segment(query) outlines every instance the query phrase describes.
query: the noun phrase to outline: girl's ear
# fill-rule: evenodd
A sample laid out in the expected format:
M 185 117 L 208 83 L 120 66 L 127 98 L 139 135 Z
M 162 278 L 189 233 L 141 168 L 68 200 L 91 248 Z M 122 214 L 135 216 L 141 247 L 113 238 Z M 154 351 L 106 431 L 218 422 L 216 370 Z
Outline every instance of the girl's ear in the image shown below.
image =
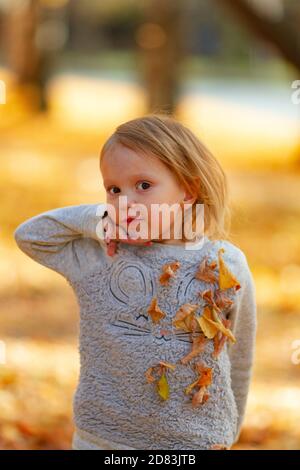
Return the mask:
M 195 192 L 191 191 L 186 191 L 185 194 L 184 202 L 193 204 L 197 199 L 197 195 Z M 199 177 L 194 177 L 193 179 L 193 183 L 194 187 L 200 185 L 201 178 Z
M 193 196 L 191 193 L 187 192 L 186 192 L 183 202 L 186 203 L 192 204 L 197 200 L 197 196 Z
M 196 193 L 191 190 L 187 190 L 185 189 L 184 191 L 185 195 L 183 201 L 181 202 L 186 203 L 194 204 L 196 202 L 198 193 Z M 193 180 L 194 185 L 197 186 L 200 184 L 201 178 L 199 177 L 195 177 Z

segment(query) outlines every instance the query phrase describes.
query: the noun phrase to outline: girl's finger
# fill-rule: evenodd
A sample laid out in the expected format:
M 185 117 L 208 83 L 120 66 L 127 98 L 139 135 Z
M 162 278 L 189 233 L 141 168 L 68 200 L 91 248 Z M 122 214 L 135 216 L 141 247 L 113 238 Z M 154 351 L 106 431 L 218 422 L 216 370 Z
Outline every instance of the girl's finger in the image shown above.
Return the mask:
M 115 241 L 111 240 L 107 245 L 107 252 L 108 256 L 114 256 L 116 254 L 117 250 L 117 243 Z

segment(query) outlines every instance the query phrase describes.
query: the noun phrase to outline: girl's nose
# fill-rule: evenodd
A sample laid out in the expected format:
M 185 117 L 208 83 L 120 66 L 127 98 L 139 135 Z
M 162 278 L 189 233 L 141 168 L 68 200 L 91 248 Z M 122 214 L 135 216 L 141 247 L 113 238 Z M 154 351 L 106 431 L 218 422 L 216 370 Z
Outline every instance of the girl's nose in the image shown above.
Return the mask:
M 131 201 L 133 202 L 128 202 L 127 211 L 128 213 L 129 209 L 134 209 L 137 204 L 135 201 Z

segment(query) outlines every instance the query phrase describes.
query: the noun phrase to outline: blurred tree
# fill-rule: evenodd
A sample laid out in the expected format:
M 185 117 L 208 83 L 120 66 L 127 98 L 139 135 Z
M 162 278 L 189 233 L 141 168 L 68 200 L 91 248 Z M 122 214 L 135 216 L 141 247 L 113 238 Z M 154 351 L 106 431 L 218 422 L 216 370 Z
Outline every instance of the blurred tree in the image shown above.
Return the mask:
M 228 7 L 239 15 L 255 34 L 276 48 L 283 57 L 287 61 L 300 71 L 300 42 L 299 23 L 300 17 L 299 2 L 297 7 L 293 4 L 279 0 L 216 0 Z
M 25 86 L 24 89 L 30 89 L 36 92 L 34 95 L 37 99 L 38 107 L 43 107 L 45 104 L 43 85 L 43 57 L 36 44 L 36 32 L 41 10 L 39 0 L 29 0 L 25 1 L 15 0 L 9 3 L 6 13 L 6 18 L 4 28 L 5 53 L 9 68 L 15 73 L 16 79 L 19 86 Z
M 172 113 L 175 107 L 177 98 L 179 77 L 179 67 L 182 61 L 184 54 L 183 40 L 186 23 L 185 20 L 185 15 L 187 7 L 186 3 L 181 0 L 151 0 L 147 2 L 145 9 L 145 22 L 140 25 L 136 32 L 136 41 L 141 51 L 143 64 L 142 68 L 142 72 L 148 94 L 148 108 L 150 112 L 156 111 Z

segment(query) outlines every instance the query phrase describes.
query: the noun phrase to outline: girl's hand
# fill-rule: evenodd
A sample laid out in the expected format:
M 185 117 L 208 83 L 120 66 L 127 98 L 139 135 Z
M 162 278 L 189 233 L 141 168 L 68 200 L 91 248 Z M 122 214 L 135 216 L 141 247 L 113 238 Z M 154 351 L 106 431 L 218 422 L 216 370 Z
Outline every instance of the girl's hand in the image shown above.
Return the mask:
M 136 245 L 145 245 L 147 246 L 152 244 L 152 241 L 148 241 L 146 242 L 138 240 L 131 239 L 125 229 L 119 225 L 115 226 L 117 227 L 116 234 L 117 232 L 117 238 L 113 238 L 115 234 L 114 233 L 114 228 L 115 224 L 108 214 L 103 217 L 103 229 L 105 233 L 105 242 L 107 246 L 107 254 L 112 257 L 117 252 L 118 242 L 121 241 L 125 243 Z M 118 239 L 119 234 L 121 229 L 125 235 L 126 233 L 126 238 Z

